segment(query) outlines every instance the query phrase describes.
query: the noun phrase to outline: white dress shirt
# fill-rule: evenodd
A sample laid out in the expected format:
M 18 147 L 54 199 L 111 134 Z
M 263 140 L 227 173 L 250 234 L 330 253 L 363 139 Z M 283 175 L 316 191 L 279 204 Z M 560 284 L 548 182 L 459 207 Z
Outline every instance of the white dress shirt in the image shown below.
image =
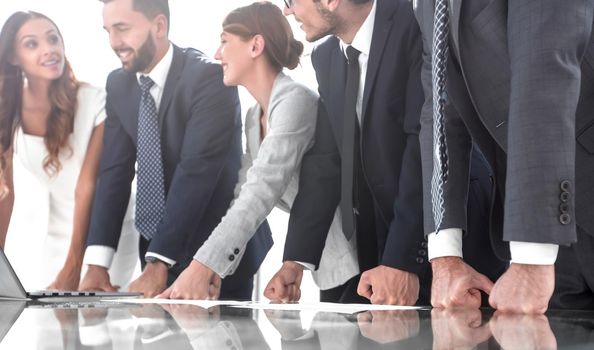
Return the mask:
M 155 102 L 158 111 L 160 104 L 168 74 L 173 60 L 173 48 L 171 44 L 169 44 L 169 48 L 164 56 L 148 74 L 138 73 L 136 74 L 140 84 L 140 77 L 143 75 L 150 77 L 154 83 L 150 90 L 150 92 Z M 89 265 L 96 265 L 108 268 L 111 266 L 115 252 L 114 248 L 108 246 L 96 245 L 90 245 L 86 250 L 84 260 L 84 264 Z M 153 252 L 148 251 L 145 256 L 152 256 L 171 265 L 175 265 L 176 261 Z

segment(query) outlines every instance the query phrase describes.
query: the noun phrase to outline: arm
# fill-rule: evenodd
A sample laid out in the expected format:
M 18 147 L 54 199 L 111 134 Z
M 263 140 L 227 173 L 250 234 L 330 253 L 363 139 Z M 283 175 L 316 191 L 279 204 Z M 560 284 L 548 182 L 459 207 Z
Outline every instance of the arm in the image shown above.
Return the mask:
M 263 141 L 252 166 L 247 171 L 247 180 L 241 188 L 241 192 L 221 222 L 198 251 L 194 258 L 212 269 L 222 277 L 231 274 L 240 261 L 241 255 L 233 261 L 226 259 L 236 246 L 243 248 L 282 196 L 300 165 L 302 157 L 312 143 L 317 107 L 317 97 L 309 91 L 294 87 L 279 100 L 274 101 L 270 108 L 270 131 Z
M 313 264 L 317 270 L 328 232 L 340 199 L 340 183 L 341 179 L 340 156 L 323 99 L 319 99 L 318 112 L 313 147 L 303 156 L 299 180 L 299 191 L 292 205 L 284 251 L 283 261 L 295 261 Z
M 421 113 L 420 147 L 423 170 L 423 192 L 424 232 L 429 233 L 428 242 L 428 256 L 431 261 L 433 276 L 431 288 L 431 304 L 435 307 L 480 306 L 481 299 L 479 290 L 489 291 L 493 284 L 484 276 L 479 274 L 462 261 L 462 230 L 466 228 L 466 200 L 468 193 L 470 152 L 472 145 L 470 137 L 460 117 L 452 104 L 446 105 L 444 120 L 445 124 L 449 159 L 449 171 L 448 182 L 444 184 L 445 214 L 440 232 L 436 235 L 432 207 L 431 182 L 433 171 L 433 115 L 432 68 L 432 51 L 433 7 L 430 1 L 417 1 L 415 11 L 422 32 L 423 58 L 421 78 L 425 96 L 425 100 Z M 451 60 L 456 59 L 450 53 L 448 71 L 450 77 L 453 73 Z
M 75 200 L 73 226 L 73 233 L 67 257 L 64 266 L 49 288 L 56 289 L 72 290 L 76 289 L 79 283 L 80 275 L 86 244 L 91 212 L 91 205 L 94 197 L 100 158 L 101 154 L 104 129 L 104 124 L 102 123 L 94 128 L 81 169 L 77 182 L 75 193 Z
M 205 64 L 201 69 L 200 75 L 196 77 L 197 82 L 188 93 L 192 98 L 191 105 L 186 107 L 185 113 L 190 113 L 185 129 L 179 158 L 168 190 L 163 218 L 158 227 L 157 233 L 150 243 L 148 253 L 155 253 L 176 261 L 184 261 L 187 257 L 183 255 L 187 250 L 187 244 L 191 239 L 199 247 L 209 236 L 205 231 L 200 238 L 190 237 L 198 231 L 208 206 L 211 205 L 213 193 L 219 184 L 219 177 L 228 163 L 231 154 L 239 149 L 237 134 L 239 127 L 239 102 L 236 89 L 223 86 L 220 65 Z
M 15 199 L 13 177 L 13 153 L 12 149 L 7 150 L 6 168 L 3 174 L 6 187 L 6 192 L 4 197 L 0 197 L 0 248 L 4 249 L 7 234 Z
M 511 241 L 512 265 L 495 285 L 489 301 L 497 310 L 530 313 L 545 313 L 554 288 L 554 268 L 550 261 L 548 265 L 537 265 L 529 261 L 524 264 L 513 244 L 519 242 L 569 245 L 577 240 L 574 209 L 575 177 L 575 115 L 581 88 L 581 61 L 590 40 L 594 10 L 594 3 L 587 1 L 566 2 L 557 0 L 544 2 L 509 1 L 507 14 L 508 46 L 511 69 L 511 89 L 508 130 L 508 156 L 505 206 L 504 239 Z M 569 193 L 566 213 L 561 213 L 559 196 L 563 191 Z

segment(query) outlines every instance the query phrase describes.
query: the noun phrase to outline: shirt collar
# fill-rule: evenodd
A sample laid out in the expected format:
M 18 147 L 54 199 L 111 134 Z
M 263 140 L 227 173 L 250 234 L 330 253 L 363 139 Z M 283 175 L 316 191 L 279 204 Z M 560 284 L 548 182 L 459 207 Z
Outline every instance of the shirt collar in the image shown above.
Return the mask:
M 173 57 L 173 48 L 171 43 L 170 43 L 167 51 L 163 58 L 162 58 L 148 74 L 140 73 L 141 72 L 136 73 L 137 79 L 140 84 L 140 76 L 145 75 L 151 78 L 155 84 L 157 86 L 161 89 L 164 89 L 168 74 L 172 63 Z
M 369 56 L 373 34 L 374 24 L 375 24 L 376 4 L 376 0 L 374 0 L 370 12 L 365 20 L 362 25 L 356 33 L 350 46 L 352 46 L 360 52 L 365 55 Z M 340 40 L 340 45 L 341 49 L 346 57 L 346 49 L 349 45 Z

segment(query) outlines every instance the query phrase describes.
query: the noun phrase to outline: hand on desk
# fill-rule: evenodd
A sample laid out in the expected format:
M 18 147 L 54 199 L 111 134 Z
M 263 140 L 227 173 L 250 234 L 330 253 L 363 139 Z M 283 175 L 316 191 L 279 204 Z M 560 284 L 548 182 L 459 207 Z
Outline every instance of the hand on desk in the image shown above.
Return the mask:
M 101 266 L 93 265 L 89 265 L 86 273 L 79 285 L 78 289 L 82 291 L 95 291 L 114 292 L 118 290 L 120 286 L 113 286 L 110 281 L 109 275 L 106 268 Z
M 491 306 L 502 312 L 509 312 L 535 314 L 543 314 L 547 309 L 549 301 L 554 291 L 555 277 L 554 265 L 532 265 L 512 263 L 508 269 L 498 280 L 493 287 L 489 300 Z
M 496 340 L 503 349 L 557 349 L 557 344 L 556 339 L 550 327 L 547 316 L 541 315 L 529 315 L 509 314 L 497 312 L 490 318 L 489 325 L 492 333 Z
M 479 273 L 467 264 L 459 257 L 440 257 L 432 260 L 431 264 L 433 272 L 432 288 L 431 293 L 431 303 L 433 307 L 440 308 L 454 308 L 458 307 L 478 309 L 481 305 L 481 290 L 489 294 L 494 284 L 485 276 Z
M 357 322 L 362 336 L 382 344 L 394 342 L 410 338 L 418 335 L 420 331 L 420 323 L 418 311 L 414 310 L 393 310 L 391 311 L 366 311 L 357 315 Z
M 147 263 L 141 275 L 135 280 L 130 283 L 129 290 L 131 292 L 141 292 L 145 298 L 150 298 L 154 297 L 160 293 L 166 288 L 167 280 L 167 267 L 164 263 L 160 262 Z
M 300 287 L 303 275 L 303 266 L 293 261 L 285 261 L 280 269 L 272 278 L 269 282 L 264 291 L 264 296 L 270 300 L 276 302 L 294 302 L 299 301 L 301 294 Z
M 68 263 L 60 270 L 55 280 L 46 288 L 52 290 L 65 290 L 72 291 L 77 290 L 79 286 L 80 280 L 81 266 L 73 266 Z
M 370 270 L 364 272 L 361 276 L 357 291 L 358 294 L 370 300 L 372 304 L 409 305 L 414 305 L 418 299 L 419 293 L 419 280 L 416 274 L 383 265 L 381 265 Z
M 221 283 L 221 278 L 212 270 L 203 264 L 196 260 L 192 260 L 189 266 L 181 273 L 172 286 L 159 295 L 158 298 L 171 299 L 196 299 L 201 300 L 218 299 L 220 295 Z

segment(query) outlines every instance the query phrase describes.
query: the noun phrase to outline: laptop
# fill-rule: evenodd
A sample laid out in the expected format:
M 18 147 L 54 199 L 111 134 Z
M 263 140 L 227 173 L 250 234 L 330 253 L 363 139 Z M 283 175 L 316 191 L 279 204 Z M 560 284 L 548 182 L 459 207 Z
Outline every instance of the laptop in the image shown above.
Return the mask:
M 31 292 L 26 292 L 23 286 L 2 249 L 0 249 L 0 299 L 23 300 L 35 300 L 43 302 L 62 302 L 74 299 L 95 300 L 100 300 L 104 298 L 134 298 L 142 296 L 142 293 L 132 292 L 90 292 L 68 291 L 57 291 L 51 290 Z

